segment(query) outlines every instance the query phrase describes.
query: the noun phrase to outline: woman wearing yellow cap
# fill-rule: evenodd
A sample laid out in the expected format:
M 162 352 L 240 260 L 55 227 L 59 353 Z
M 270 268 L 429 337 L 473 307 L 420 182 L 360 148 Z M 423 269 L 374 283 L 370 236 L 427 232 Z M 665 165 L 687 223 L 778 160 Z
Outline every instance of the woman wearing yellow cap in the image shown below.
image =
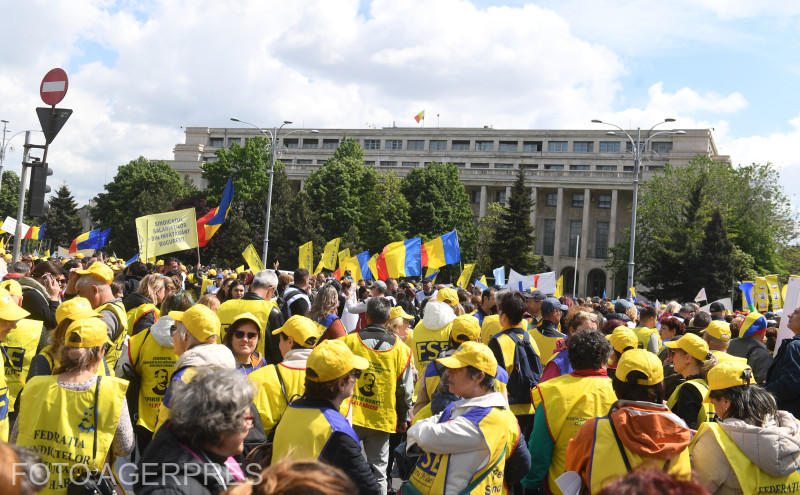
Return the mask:
M 103 470 L 105 461 L 111 448 L 117 456 L 125 456 L 132 451 L 134 444 L 133 432 L 125 400 L 127 381 L 113 377 L 99 377 L 96 373 L 102 362 L 108 338 L 106 325 L 98 318 L 86 318 L 73 322 L 68 328 L 59 355 L 60 366 L 55 370 L 57 376 L 38 376 L 30 380 L 21 394 L 19 419 L 11 435 L 18 445 L 34 448 L 51 471 L 46 488 L 48 493 L 66 494 L 70 478 L 80 472 L 94 469 Z
M 672 362 L 675 372 L 683 376 L 685 381 L 678 386 L 668 399 L 667 405 L 671 410 L 685 421 L 690 428 L 695 429 L 703 422 L 713 420 L 715 416 L 713 405 L 702 402 L 708 390 L 708 384 L 703 373 L 712 367 L 717 361 L 709 351 L 708 344 L 701 338 L 694 334 L 685 334 L 680 339 L 670 341 L 663 344 L 671 351 L 667 362 Z
M 800 426 L 792 414 L 778 409 L 774 398 L 770 393 L 756 385 L 751 368 L 745 363 L 730 361 L 721 363 L 711 369 L 708 374 L 709 393 L 706 399 L 714 405 L 718 418 L 717 422 L 708 422 L 701 425 L 690 447 L 693 468 L 698 479 L 714 494 L 743 493 L 800 493 Z
M 352 396 L 354 386 L 362 371 L 370 366 L 366 359 L 354 355 L 342 340 L 326 340 L 315 347 L 308 357 L 305 380 L 305 394 L 290 403 L 276 429 L 273 447 L 272 465 L 283 459 L 313 459 L 323 461 L 341 469 L 351 477 L 360 488 L 359 493 L 363 495 L 380 493 L 379 486 L 371 469 L 363 455 L 359 439 L 351 425 L 339 411 L 341 404 Z
M 247 375 L 260 368 L 267 365 L 266 359 L 256 350 L 258 343 L 262 337 L 263 333 L 262 325 L 259 319 L 254 315 L 250 313 L 244 313 L 235 317 L 231 325 L 227 328 L 222 343 L 231 350 L 236 360 L 238 369 L 243 373 Z
M 519 481 L 530 462 L 530 457 L 513 457 L 514 461 L 524 465 L 506 465 L 506 452 L 511 428 L 518 428 L 514 417 L 507 408 L 505 398 L 495 389 L 495 377 L 497 373 L 497 360 L 487 346 L 475 342 L 465 342 L 453 356 L 437 359 L 447 369 L 451 393 L 463 398 L 447 406 L 442 413 L 418 422 L 407 430 L 407 451 L 412 454 L 417 448 L 423 451 L 407 483 L 420 493 L 431 494 L 486 493 L 501 493 L 504 489 L 504 481 L 509 486 Z M 409 488 L 408 492 L 404 488 L 402 493 L 416 493 Z
M 389 321 L 387 322 L 385 327 L 387 331 L 393 334 L 405 342 L 409 334 L 409 328 L 415 317 L 405 311 L 402 306 L 395 306 L 390 309 L 390 314 Z

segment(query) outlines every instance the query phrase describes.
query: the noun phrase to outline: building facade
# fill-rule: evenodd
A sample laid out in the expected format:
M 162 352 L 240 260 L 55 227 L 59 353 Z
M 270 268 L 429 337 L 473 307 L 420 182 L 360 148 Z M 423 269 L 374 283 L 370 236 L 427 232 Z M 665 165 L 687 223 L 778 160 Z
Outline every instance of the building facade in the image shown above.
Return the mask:
M 302 189 L 306 178 L 326 162 L 345 137 L 357 139 L 364 151 L 365 165 L 404 176 L 412 169 L 433 162 L 452 162 L 457 166 L 476 219 L 486 215 L 489 202 L 506 202 L 516 177 L 516 169 L 523 168 L 534 202 L 531 219 L 536 235 L 535 253 L 544 256 L 546 264 L 558 274 L 564 274 L 564 294 L 593 295 L 614 297 L 613 283 L 605 267 L 609 252 L 630 225 L 634 179 L 633 146 L 624 134 L 609 135 L 607 128 L 595 130 L 503 130 L 490 128 L 391 128 L 298 130 L 284 128 L 278 137 L 278 157 L 284 165 L 295 192 Z M 200 188 L 205 186 L 199 166 L 204 162 L 216 160 L 215 151 L 236 142 L 242 145 L 260 131 L 249 127 L 226 128 L 186 127 L 185 143 L 176 144 L 171 165 L 180 175 L 188 175 Z M 699 153 L 717 161 L 730 162 L 730 157 L 718 154 L 710 129 L 693 129 L 681 134 L 654 135 L 643 155 L 640 180 L 646 181 L 666 165 L 683 166 Z

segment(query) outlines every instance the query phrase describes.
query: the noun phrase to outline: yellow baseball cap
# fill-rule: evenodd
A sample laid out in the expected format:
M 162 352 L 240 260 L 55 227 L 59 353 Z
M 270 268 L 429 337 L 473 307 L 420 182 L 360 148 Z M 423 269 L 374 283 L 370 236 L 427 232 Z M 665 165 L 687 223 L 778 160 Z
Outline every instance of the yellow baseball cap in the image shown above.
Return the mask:
M 354 369 L 363 370 L 369 368 L 369 361 L 362 357 L 354 355 L 347 345 L 343 341 L 336 339 L 330 339 L 322 342 L 312 350 L 307 360 L 306 365 L 307 370 L 313 370 L 317 377 L 313 377 L 306 372 L 306 377 L 311 381 L 324 383 L 337 379 Z
M 110 342 L 107 332 L 107 325 L 101 320 L 94 318 L 84 318 L 86 319 L 76 320 L 68 326 L 65 336 L 64 345 L 71 347 L 84 348 L 91 348 L 100 346 Z
M 633 330 L 626 326 L 619 326 L 614 329 L 612 333 L 606 336 L 606 338 L 612 345 L 615 351 L 621 353 L 625 352 L 626 349 L 638 347 L 638 340 Z
M 118 260 L 114 257 L 110 257 L 108 261 L 110 263 L 116 263 L 117 261 Z
M 730 341 L 731 337 L 731 333 L 730 326 L 727 322 L 718 320 L 713 320 L 706 328 L 704 331 L 710 335 L 710 336 L 722 341 L 726 342 Z
M 76 253 L 75 256 L 76 259 L 83 259 L 85 257 L 83 253 Z
M 82 297 L 75 297 L 68 300 L 59 305 L 56 311 L 56 320 L 59 324 L 64 320 L 68 318 L 74 321 L 87 318 L 98 317 L 102 318 L 103 316 L 93 310 L 89 301 Z
M 199 342 L 205 342 L 209 337 L 217 335 L 221 325 L 220 321 L 215 312 L 206 306 L 200 304 L 196 304 L 184 312 L 178 311 L 172 311 L 167 315 L 174 320 L 182 322 L 190 334 L 196 338 Z
M 637 380 L 637 384 L 651 386 L 662 382 L 664 378 L 663 373 L 663 365 L 657 355 L 645 349 L 640 349 L 636 348 L 627 351 L 623 353 L 618 362 L 615 377 L 623 382 L 628 382 L 627 378 L 629 373 L 633 371 L 639 371 L 645 374 L 647 378 Z
M 82 276 L 85 275 L 94 275 L 104 280 L 107 284 L 111 284 L 114 279 L 114 274 L 112 269 L 106 265 L 99 262 L 94 262 L 91 266 L 84 270 L 76 270 L 76 274 L 77 273 Z
M 458 304 L 459 300 L 457 291 L 455 289 L 447 287 L 447 288 L 440 289 L 437 293 L 436 301 L 444 302 L 451 306 Z
M 319 330 L 320 326 L 312 320 L 302 315 L 294 315 L 287 320 L 283 326 L 273 331 L 272 334 L 275 335 L 282 333 L 292 338 L 299 345 L 306 348 L 313 348 L 317 339 L 320 335 Z
M 0 283 L 0 288 L 6 289 L 12 296 L 22 296 L 22 288 L 20 284 L 17 280 L 10 279 Z
M 493 377 L 496 377 L 497 371 L 497 361 L 489 347 L 480 343 L 474 342 L 464 342 L 452 356 L 437 359 L 437 362 L 448 368 L 463 368 L 467 366 L 471 366 Z
M 755 384 L 751 368 L 746 362 L 730 361 L 724 361 L 711 368 L 707 375 L 707 379 L 709 391 L 714 390 L 721 390 L 736 386 Z M 710 403 L 709 395 L 707 394 L 703 402 Z
M 453 320 L 450 333 L 450 337 L 456 342 L 460 343 L 477 341 L 481 334 L 481 328 L 477 318 L 471 315 L 465 314 L 457 317 Z
M 157 261 L 155 266 L 164 266 L 164 261 L 165 260 L 161 259 Z
M 246 320 L 251 321 L 256 324 L 259 331 L 260 335 L 263 335 L 264 329 L 261 321 L 254 315 L 252 313 L 246 312 L 236 316 L 231 324 L 226 331 L 228 331 L 232 328 L 235 327 L 237 322 Z
M 395 306 L 390 309 L 390 320 L 396 318 L 401 317 L 407 320 L 413 320 L 414 318 L 413 316 L 405 312 L 401 306 Z
M 700 337 L 694 334 L 686 334 L 675 340 L 665 342 L 664 345 L 669 348 L 674 349 L 678 348 L 689 354 L 702 362 L 708 358 L 709 350 L 708 344 Z
M 12 298 L 10 293 L 6 289 L 0 288 L 0 320 L 11 321 L 17 321 L 30 315 L 30 313 L 19 306 L 17 304 Z
M 207 271 L 208 276 L 212 277 L 216 276 L 216 270 L 212 269 L 211 269 Z

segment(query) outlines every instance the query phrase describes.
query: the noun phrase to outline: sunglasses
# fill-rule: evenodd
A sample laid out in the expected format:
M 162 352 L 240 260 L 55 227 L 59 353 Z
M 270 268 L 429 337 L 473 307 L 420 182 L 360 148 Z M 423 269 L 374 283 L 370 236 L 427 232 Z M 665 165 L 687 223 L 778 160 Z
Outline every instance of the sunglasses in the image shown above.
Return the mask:
M 352 372 L 353 376 L 357 379 L 361 377 L 362 373 L 362 370 L 354 369 Z
M 170 328 L 170 336 L 173 337 L 177 330 L 177 326 L 175 325 L 171 325 Z
M 258 338 L 259 334 L 256 332 L 245 332 L 240 330 L 236 330 L 235 332 L 234 330 L 234 336 L 238 339 L 245 339 L 245 335 L 248 340 L 254 340 Z
M 57 279 L 57 281 L 59 284 L 64 285 L 67 283 L 67 279 L 65 278 L 61 278 Z

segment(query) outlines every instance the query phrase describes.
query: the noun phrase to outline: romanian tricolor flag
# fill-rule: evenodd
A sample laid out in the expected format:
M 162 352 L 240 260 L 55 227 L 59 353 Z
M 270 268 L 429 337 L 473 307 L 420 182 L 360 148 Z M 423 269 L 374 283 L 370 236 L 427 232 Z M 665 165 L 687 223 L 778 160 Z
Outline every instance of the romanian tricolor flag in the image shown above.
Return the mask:
M 93 249 L 101 249 L 106 244 L 111 228 L 104 231 L 97 229 L 80 235 L 72 241 L 69 249 L 69 253 L 75 253 L 82 250 Z
M 428 267 L 426 271 L 426 273 L 425 278 L 429 280 L 433 283 L 435 283 L 435 280 L 438 275 L 440 270 Z
M 42 240 L 44 236 L 45 224 L 41 225 L 43 226 L 37 227 L 31 226 L 28 230 L 23 239 Z
M 424 110 L 414 116 L 415 121 L 418 123 L 422 120 L 424 120 Z
M 420 237 L 410 239 L 389 244 L 383 250 L 377 261 L 377 279 L 384 280 L 391 278 L 408 277 L 421 275 L 421 255 L 422 247 Z
M 368 264 L 370 260 L 369 253 L 367 250 L 355 256 L 351 257 L 347 260 L 346 269 L 351 271 L 351 275 L 355 281 L 373 279 L 372 274 Z
M 376 253 L 368 260 L 367 264 L 370 271 L 370 275 L 372 279 L 376 277 L 378 272 L 377 265 L 377 261 L 380 255 L 380 253 Z
M 438 268 L 442 266 L 460 262 L 461 260 L 457 232 L 455 230 L 423 244 L 422 249 L 422 266 L 433 268 Z
M 204 216 L 197 220 L 197 227 L 198 243 L 200 247 L 205 247 L 209 241 L 225 220 L 230 209 L 234 193 L 234 188 L 231 176 L 226 184 L 221 201 L 219 206 L 211 210 Z

